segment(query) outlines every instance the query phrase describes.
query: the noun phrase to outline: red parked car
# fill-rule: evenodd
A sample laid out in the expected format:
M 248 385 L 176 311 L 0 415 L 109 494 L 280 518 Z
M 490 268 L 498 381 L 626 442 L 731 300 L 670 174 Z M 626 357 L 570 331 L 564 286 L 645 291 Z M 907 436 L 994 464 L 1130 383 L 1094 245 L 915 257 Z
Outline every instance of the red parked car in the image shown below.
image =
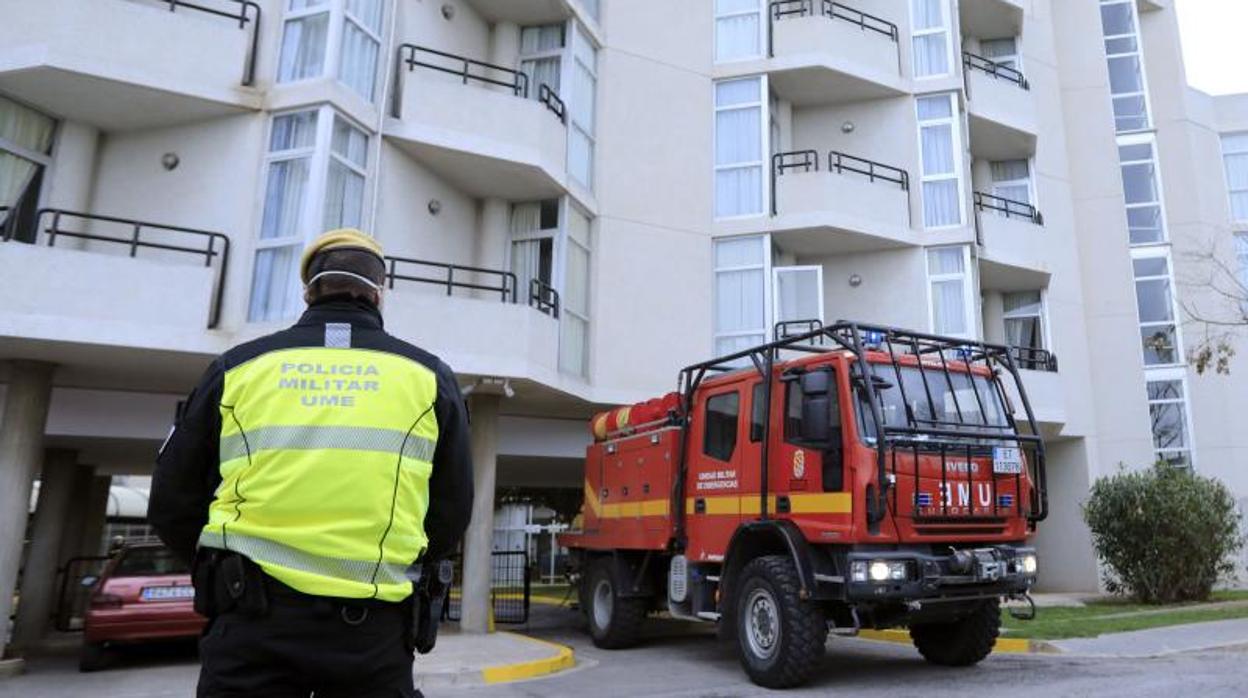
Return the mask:
M 207 620 L 193 611 L 194 592 L 188 567 L 161 544 L 139 544 L 123 547 L 107 565 L 99 578 L 82 580 L 92 587 L 84 627 L 85 637 L 80 659 L 80 671 L 92 671 L 107 666 L 110 648 L 119 645 L 173 639 L 198 637 Z

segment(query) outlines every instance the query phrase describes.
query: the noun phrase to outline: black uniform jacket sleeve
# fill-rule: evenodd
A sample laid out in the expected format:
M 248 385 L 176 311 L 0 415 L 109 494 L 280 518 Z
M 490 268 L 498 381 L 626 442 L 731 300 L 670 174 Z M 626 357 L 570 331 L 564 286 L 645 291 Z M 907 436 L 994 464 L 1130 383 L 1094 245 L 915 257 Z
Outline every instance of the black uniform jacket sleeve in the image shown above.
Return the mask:
M 457 548 L 470 519 L 474 495 L 468 419 L 463 397 L 453 373 L 446 364 L 439 362 L 437 370 L 438 394 L 435 409 L 439 430 L 439 436 L 432 463 L 432 472 L 429 484 L 429 506 L 425 520 L 425 529 L 430 541 L 425 557 L 436 560 L 453 554 Z
M 189 563 L 193 561 L 197 541 L 201 530 L 207 522 L 209 507 L 221 479 L 219 467 L 220 403 L 224 376 L 219 358 L 207 369 L 196 388 L 192 392 L 175 422 L 173 430 L 159 452 L 152 481 L 148 511 L 148 520 L 164 543 L 177 555 Z

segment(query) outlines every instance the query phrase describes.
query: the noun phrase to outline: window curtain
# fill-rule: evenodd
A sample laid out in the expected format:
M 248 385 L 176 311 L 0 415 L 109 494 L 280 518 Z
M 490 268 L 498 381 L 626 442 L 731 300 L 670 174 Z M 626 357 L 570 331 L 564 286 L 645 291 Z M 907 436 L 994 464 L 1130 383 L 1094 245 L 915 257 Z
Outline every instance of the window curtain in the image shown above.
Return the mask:
M 930 227 L 954 225 L 961 223 L 960 212 L 959 191 L 954 150 L 952 124 L 937 124 L 921 127 L 922 165 L 925 178 L 933 176 L 950 176 L 946 178 L 923 181 L 924 223 Z M 920 102 L 920 119 L 923 110 Z
M 725 271 L 716 273 L 716 315 L 715 332 L 720 333 L 733 333 L 754 330 L 764 330 L 765 320 L 765 285 L 764 272 L 762 268 L 749 270 Z
M 754 57 L 761 55 L 760 42 L 760 15 L 756 14 L 744 14 L 716 19 L 716 61 L 725 61 Z
M 520 55 L 526 55 L 560 49 L 565 46 L 564 25 L 560 24 L 525 27 L 521 30 L 521 36 Z
M 347 227 L 358 228 L 362 226 L 365 178 L 336 160 L 331 159 L 327 177 L 323 229 L 328 230 Z
M 349 19 L 344 22 L 342 48 L 339 70 L 339 79 L 371 103 L 374 97 L 378 62 L 379 44 L 375 39 Z
M 529 79 L 529 98 L 538 99 L 540 95 L 539 86 L 543 84 L 547 85 L 558 94 L 560 90 L 561 68 L 561 59 L 557 56 L 544 58 L 522 60 L 520 66 L 520 72 L 524 73 Z
M 1041 297 L 1039 292 L 1004 293 L 1003 300 L 1006 343 L 1011 346 L 1039 349 L 1044 348 L 1041 321 Z
M 931 33 L 923 33 L 913 37 L 913 71 L 916 77 L 947 74 L 950 70 L 947 41 L 948 37 L 942 6 L 947 0 L 912 0 L 913 29 L 916 33 L 925 30 L 941 30 Z
M 329 12 L 319 14 L 290 20 L 285 23 L 284 35 L 279 59 L 278 82 L 288 82 L 321 75 L 327 47 Z
M 981 55 L 992 60 L 999 65 L 1017 69 L 1017 47 L 1015 38 L 981 40 L 980 49 Z
M 0 97 L 0 137 L 30 151 L 41 153 L 49 152 L 56 122 L 49 117 L 10 100 Z M 14 206 L 26 191 L 39 169 L 39 164 L 0 149 L 0 206 Z M 0 213 L 0 222 L 4 221 L 8 213 Z
M 761 106 L 720 111 L 716 115 L 716 164 L 721 166 L 716 173 L 716 215 L 721 217 L 762 213 L 762 197 L 763 173 L 761 165 L 754 164 L 762 159 L 761 147 Z M 747 162 L 752 164 L 738 167 L 721 167 Z
M 997 196 L 1024 203 L 1030 203 L 1030 178 L 1028 162 L 1024 160 L 992 161 L 990 166 L 993 183 L 993 193 Z
M 563 306 L 560 321 L 561 328 L 560 365 L 564 371 L 583 376 L 587 375 L 589 331 L 588 325 L 589 303 L 589 250 L 570 238 L 566 253 L 565 277 L 561 297 Z
M 548 240 L 538 239 L 514 240 L 511 247 L 510 270 L 517 276 L 518 292 L 522 298 L 527 298 L 532 279 L 538 278 L 548 283 L 550 279 L 542 276 L 542 245 Z M 541 231 L 541 202 L 529 202 L 513 204 L 511 213 L 509 227 L 512 237 Z
M 261 239 L 295 236 L 300 234 L 300 220 L 309 179 L 309 157 L 274 162 L 269 165 L 264 209 L 260 234 Z
M 257 250 L 249 308 L 249 321 L 269 321 L 282 319 L 294 315 L 302 301 L 294 283 L 295 265 L 301 245 L 294 245 Z
M 777 301 L 777 311 L 774 322 L 814 320 L 822 320 L 820 309 L 820 295 L 822 291 L 819 282 L 819 272 L 812 269 L 793 270 L 789 269 L 777 269 L 775 294 Z
M 960 335 L 966 334 L 966 310 L 963 289 L 964 280 L 960 279 L 937 281 L 932 283 L 934 329 L 937 334 Z

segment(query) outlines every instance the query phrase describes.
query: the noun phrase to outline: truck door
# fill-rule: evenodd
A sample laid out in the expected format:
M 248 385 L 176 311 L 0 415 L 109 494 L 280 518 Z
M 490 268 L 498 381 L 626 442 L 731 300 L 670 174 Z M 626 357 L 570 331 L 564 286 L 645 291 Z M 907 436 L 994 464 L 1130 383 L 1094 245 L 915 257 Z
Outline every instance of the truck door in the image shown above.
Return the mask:
M 849 515 L 852 499 L 849 474 L 846 465 L 847 444 L 842 412 L 842 372 L 832 367 L 821 367 L 829 373 L 822 393 L 808 396 L 803 389 L 803 381 L 796 378 L 785 380 L 773 388 L 773 424 L 783 425 L 772 432 L 772 465 L 769 469 L 769 489 L 776 495 L 775 516 L 794 519 L 812 540 L 835 540 L 847 534 L 852 522 Z M 810 399 L 826 400 L 827 430 L 825 439 L 811 440 L 803 435 L 802 420 L 813 418 L 803 404 Z
M 747 433 L 745 402 L 741 385 L 708 390 L 700 396 L 696 408 L 694 426 L 688 448 L 690 465 L 686 487 L 687 496 L 686 507 L 689 559 L 697 561 L 720 561 L 731 537 L 740 522 L 741 478 L 743 450 L 739 441 Z

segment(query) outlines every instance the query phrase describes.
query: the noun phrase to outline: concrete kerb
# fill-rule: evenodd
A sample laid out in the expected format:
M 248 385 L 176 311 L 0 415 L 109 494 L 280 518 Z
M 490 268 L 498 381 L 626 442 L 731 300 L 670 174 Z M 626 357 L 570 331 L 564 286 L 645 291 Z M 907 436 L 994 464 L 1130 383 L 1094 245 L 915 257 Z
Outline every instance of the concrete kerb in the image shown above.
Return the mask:
M 998 638 L 993 649 L 993 654 L 1035 654 L 1039 653 L 1050 654 L 1064 652 L 1059 648 L 1047 641 L 1018 638 Z M 904 630 L 873 630 L 865 629 L 859 631 L 857 637 L 863 639 L 909 645 L 913 643 L 908 632 Z
M 452 632 L 440 639 L 437 649 L 426 658 L 417 657 L 416 679 L 420 688 L 438 688 L 480 686 L 518 681 L 546 676 L 573 668 L 577 664 L 572 647 L 511 632 L 502 631 L 483 635 L 469 635 Z M 495 663 L 500 657 L 511 661 Z

